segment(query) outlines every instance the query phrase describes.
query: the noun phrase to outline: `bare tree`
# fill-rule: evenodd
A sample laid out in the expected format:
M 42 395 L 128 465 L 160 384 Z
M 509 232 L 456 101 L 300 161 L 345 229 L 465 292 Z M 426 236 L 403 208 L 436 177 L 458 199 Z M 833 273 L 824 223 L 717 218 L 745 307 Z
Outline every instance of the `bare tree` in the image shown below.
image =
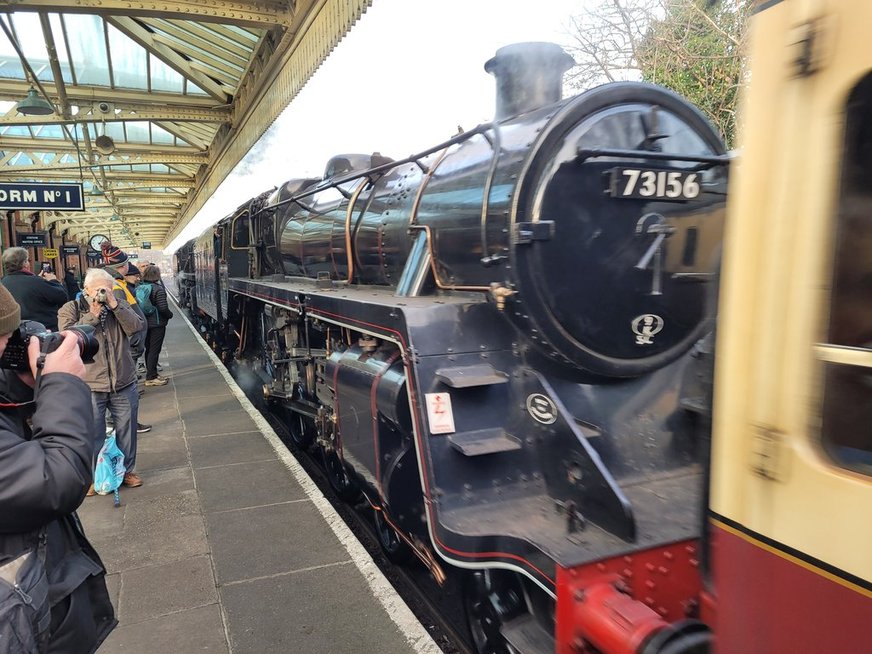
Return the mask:
M 735 108 L 737 93 L 743 79 L 742 56 L 747 23 L 752 4 L 752 0 L 600 0 L 572 21 L 569 32 L 573 42 L 569 49 L 579 64 L 568 83 L 580 90 L 607 81 L 622 79 L 642 79 L 671 88 L 698 105 L 721 130 L 729 144 L 733 142 L 735 130 Z

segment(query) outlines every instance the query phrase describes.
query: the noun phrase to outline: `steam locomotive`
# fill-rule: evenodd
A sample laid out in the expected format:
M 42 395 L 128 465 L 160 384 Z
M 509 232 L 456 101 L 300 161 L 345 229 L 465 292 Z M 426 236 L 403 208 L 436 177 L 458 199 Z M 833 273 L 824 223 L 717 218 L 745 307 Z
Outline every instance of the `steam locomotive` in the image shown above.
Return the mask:
M 697 109 L 674 93 L 646 83 L 613 83 L 561 100 L 562 75 L 574 62 L 554 44 L 517 44 L 500 49 L 484 68 L 497 78 L 496 119 L 405 159 L 353 154 L 332 157 L 322 179 L 295 179 L 250 200 L 176 253 L 180 302 L 190 307 L 212 347 L 257 374 L 266 401 L 283 417 L 297 446 L 317 452 L 339 497 L 369 502 L 381 545 L 391 558 L 417 557 L 439 581 L 451 566 L 467 574 L 465 605 L 475 646 L 482 652 L 707 652 L 711 633 L 698 619 L 707 574 L 703 543 L 709 446 L 712 304 L 723 228 L 728 166 L 723 141 Z

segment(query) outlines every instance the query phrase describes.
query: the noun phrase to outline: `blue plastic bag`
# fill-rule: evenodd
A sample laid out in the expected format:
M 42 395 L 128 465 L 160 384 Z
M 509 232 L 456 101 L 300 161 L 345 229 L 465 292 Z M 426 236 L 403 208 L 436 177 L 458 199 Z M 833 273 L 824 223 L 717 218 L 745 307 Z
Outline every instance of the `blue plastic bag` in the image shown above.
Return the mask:
M 115 430 L 108 432 L 103 445 L 98 455 L 94 473 L 94 488 L 96 493 L 102 495 L 113 493 L 115 506 L 120 506 L 119 489 L 122 483 L 126 470 L 124 463 L 124 455 L 118 447 L 116 441 Z

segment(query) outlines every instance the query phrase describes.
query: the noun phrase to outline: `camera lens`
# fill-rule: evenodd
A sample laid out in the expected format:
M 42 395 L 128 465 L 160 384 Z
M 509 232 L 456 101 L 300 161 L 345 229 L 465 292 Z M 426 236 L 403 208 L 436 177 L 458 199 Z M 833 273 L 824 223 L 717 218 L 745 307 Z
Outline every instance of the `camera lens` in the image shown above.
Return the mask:
M 84 363 L 89 363 L 93 362 L 95 356 L 99 350 L 99 343 L 96 337 L 94 327 L 87 325 L 79 325 L 71 327 L 67 330 L 76 334 L 78 340 L 80 355 Z

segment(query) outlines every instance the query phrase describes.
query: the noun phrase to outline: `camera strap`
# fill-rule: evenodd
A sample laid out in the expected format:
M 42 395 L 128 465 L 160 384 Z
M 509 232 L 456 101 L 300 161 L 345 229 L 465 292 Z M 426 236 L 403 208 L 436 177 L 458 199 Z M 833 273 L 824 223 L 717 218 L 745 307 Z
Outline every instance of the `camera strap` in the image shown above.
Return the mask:
M 34 385 L 34 397 L 33 402 L 37 401 L 39 391 L 41 384 L 41 380 L 46 357 L 48 352 L 47 351 L 48 344 L 42 342 L 39 355 L 36 362 L 36 366 L 37 370 Z

